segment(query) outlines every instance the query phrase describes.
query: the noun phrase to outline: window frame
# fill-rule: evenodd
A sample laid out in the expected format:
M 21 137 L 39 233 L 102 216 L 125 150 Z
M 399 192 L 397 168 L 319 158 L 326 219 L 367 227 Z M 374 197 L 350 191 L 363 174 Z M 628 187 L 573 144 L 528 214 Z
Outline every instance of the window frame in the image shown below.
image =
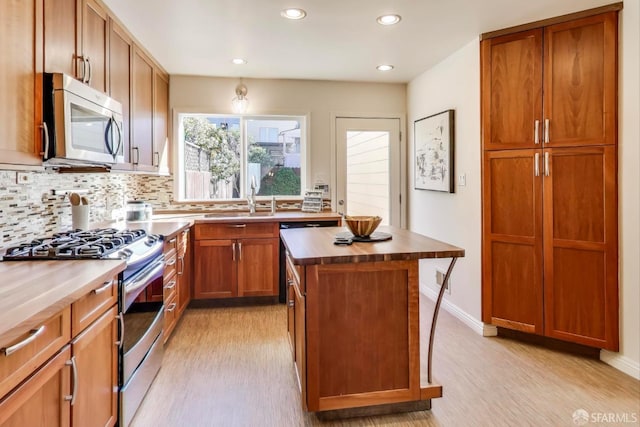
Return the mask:
M 300 131 L 301 139 L 305 138 L 300 143 L 300 191 L 301 195 L 275 195 L 277 200 L 302 200 L 309 181 L 309 171 L 310 117 L 310 113 L 256 113 L 246 114 L 224 113 L 212 113 L 208 110 L 189 109 L 174 109 L 173 114 L 174 129 L 173 134 L 173 160 L 172 164 L 173 186 L 173 201 L 178 203 L 195 204 L 211 204 L 243 202 L 247 200 L 248 154 L 247 121 L 251 119 L 264 120 L 300 120 Z M 240 198 L 213 199 L 186 199 L 184 186 L 185 174 L 184 164 L 185 160 L 182 118 L 186 116 L 225 117 L 232 117 L 240 119 L 240 138 L 241 142 L 240 157 Z M 272 196 L 256 196 L 256 200 L 261 201 L 271 200 Z

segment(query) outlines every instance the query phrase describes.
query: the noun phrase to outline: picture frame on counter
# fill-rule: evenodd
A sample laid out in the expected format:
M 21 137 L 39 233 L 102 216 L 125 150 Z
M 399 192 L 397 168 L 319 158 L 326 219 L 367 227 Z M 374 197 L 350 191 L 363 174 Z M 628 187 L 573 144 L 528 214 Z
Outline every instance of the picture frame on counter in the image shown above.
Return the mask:
M 454 168 L 455 126 L 454 109 L 449 109 L 436 114 L 425 117 L 414 122 L 414 188 L 416 189 L 455 193 L 454 180 Z

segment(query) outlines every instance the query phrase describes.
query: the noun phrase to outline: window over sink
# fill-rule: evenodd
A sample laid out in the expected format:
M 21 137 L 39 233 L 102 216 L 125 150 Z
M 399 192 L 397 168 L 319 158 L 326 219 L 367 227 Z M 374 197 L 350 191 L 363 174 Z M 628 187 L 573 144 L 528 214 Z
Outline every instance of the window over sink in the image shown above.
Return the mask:
M 300 197 L 305 186 L 305 158 L 307 133 L 305 116 L 192 114 L 181 112 L 178 116 L 178 150 L 176 175 L 177 183 L 177 199 L 183 201 L 229 200 L 246 198 L 251 192 L 251 183 L 255 182 L 256 196 L 285 196 Z

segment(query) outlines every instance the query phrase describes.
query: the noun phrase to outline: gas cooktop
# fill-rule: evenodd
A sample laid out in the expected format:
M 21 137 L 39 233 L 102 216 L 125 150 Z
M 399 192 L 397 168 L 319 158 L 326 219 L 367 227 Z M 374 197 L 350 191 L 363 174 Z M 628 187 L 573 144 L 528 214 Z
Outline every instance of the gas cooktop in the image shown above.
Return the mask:
M 3 257 L 4 260 L 48 260 L 63 259 L 67 260 L 78 259 L 127 259 L 131 254 L 135 242 L 145 239 L 144 244 L 149 247 L 160 238 L 154 235 L 148 236 L 145 230 L 140 229 L 132 230 L 120 230 L 112 228 L 106 228 L 83 231 L 79 230 L 57 233 L 50 237 L 36 239 L 30 242 L 8 249 Z

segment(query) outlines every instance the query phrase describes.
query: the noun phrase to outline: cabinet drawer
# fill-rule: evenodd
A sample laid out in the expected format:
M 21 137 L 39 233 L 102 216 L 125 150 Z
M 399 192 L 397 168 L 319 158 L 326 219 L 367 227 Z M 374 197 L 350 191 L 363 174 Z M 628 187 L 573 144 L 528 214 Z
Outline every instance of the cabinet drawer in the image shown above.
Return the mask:
M 165 303 L 169 300 L 174 297 L 177 289 L 177 283 L 178 277 L 174 269 L 172 274 L 168 275 L 165 274 L 163 282 L 163 300 Z
M 166 238 L 165 237 L 164 244 L 164 252 L 165 254 L 172 250 L 176 250 L 177 248 L 177 242 L 178 238 L 174 234 L 174 236 Z
M 278 237 L 279 233 L 279 228 L 278 223 L 273 222 L 252 223 L 234 222 L 232 223 L 197 224 L 195 228 L 195 236 L 196 240 L 207 239 L 224 239 L 247 238 L 263 238 Z
M 72 333 L 72 337 L 75 336 L 87 327 L 110 307 L 117 303 L 118 283 L 118 276 L 116 275 L 109 280 L 95 282 L 92 290 L 71 305 Z
M 165 255 L 165 263 L 164 274 L 163 274 L 165 281 L 173 274 L 176 272 L 177 264 L 177 252 L 174 248 L 169 252 L 165 252 L 164 257 Z
M 68 342 L 71 338 L 70 320 L 71 316 L 69 305 L 65 309 L 10 342 L 0 342 L 0 397 L 6 394 L 34 371 Z M 26 342 L 21 348 L 20 344 Z
M 164 316 L 164 341 L 166 342 L 175 326 L 178 319 L 177 312 L 177 300 L 175 292 L 171 299 L 165 301 Z

